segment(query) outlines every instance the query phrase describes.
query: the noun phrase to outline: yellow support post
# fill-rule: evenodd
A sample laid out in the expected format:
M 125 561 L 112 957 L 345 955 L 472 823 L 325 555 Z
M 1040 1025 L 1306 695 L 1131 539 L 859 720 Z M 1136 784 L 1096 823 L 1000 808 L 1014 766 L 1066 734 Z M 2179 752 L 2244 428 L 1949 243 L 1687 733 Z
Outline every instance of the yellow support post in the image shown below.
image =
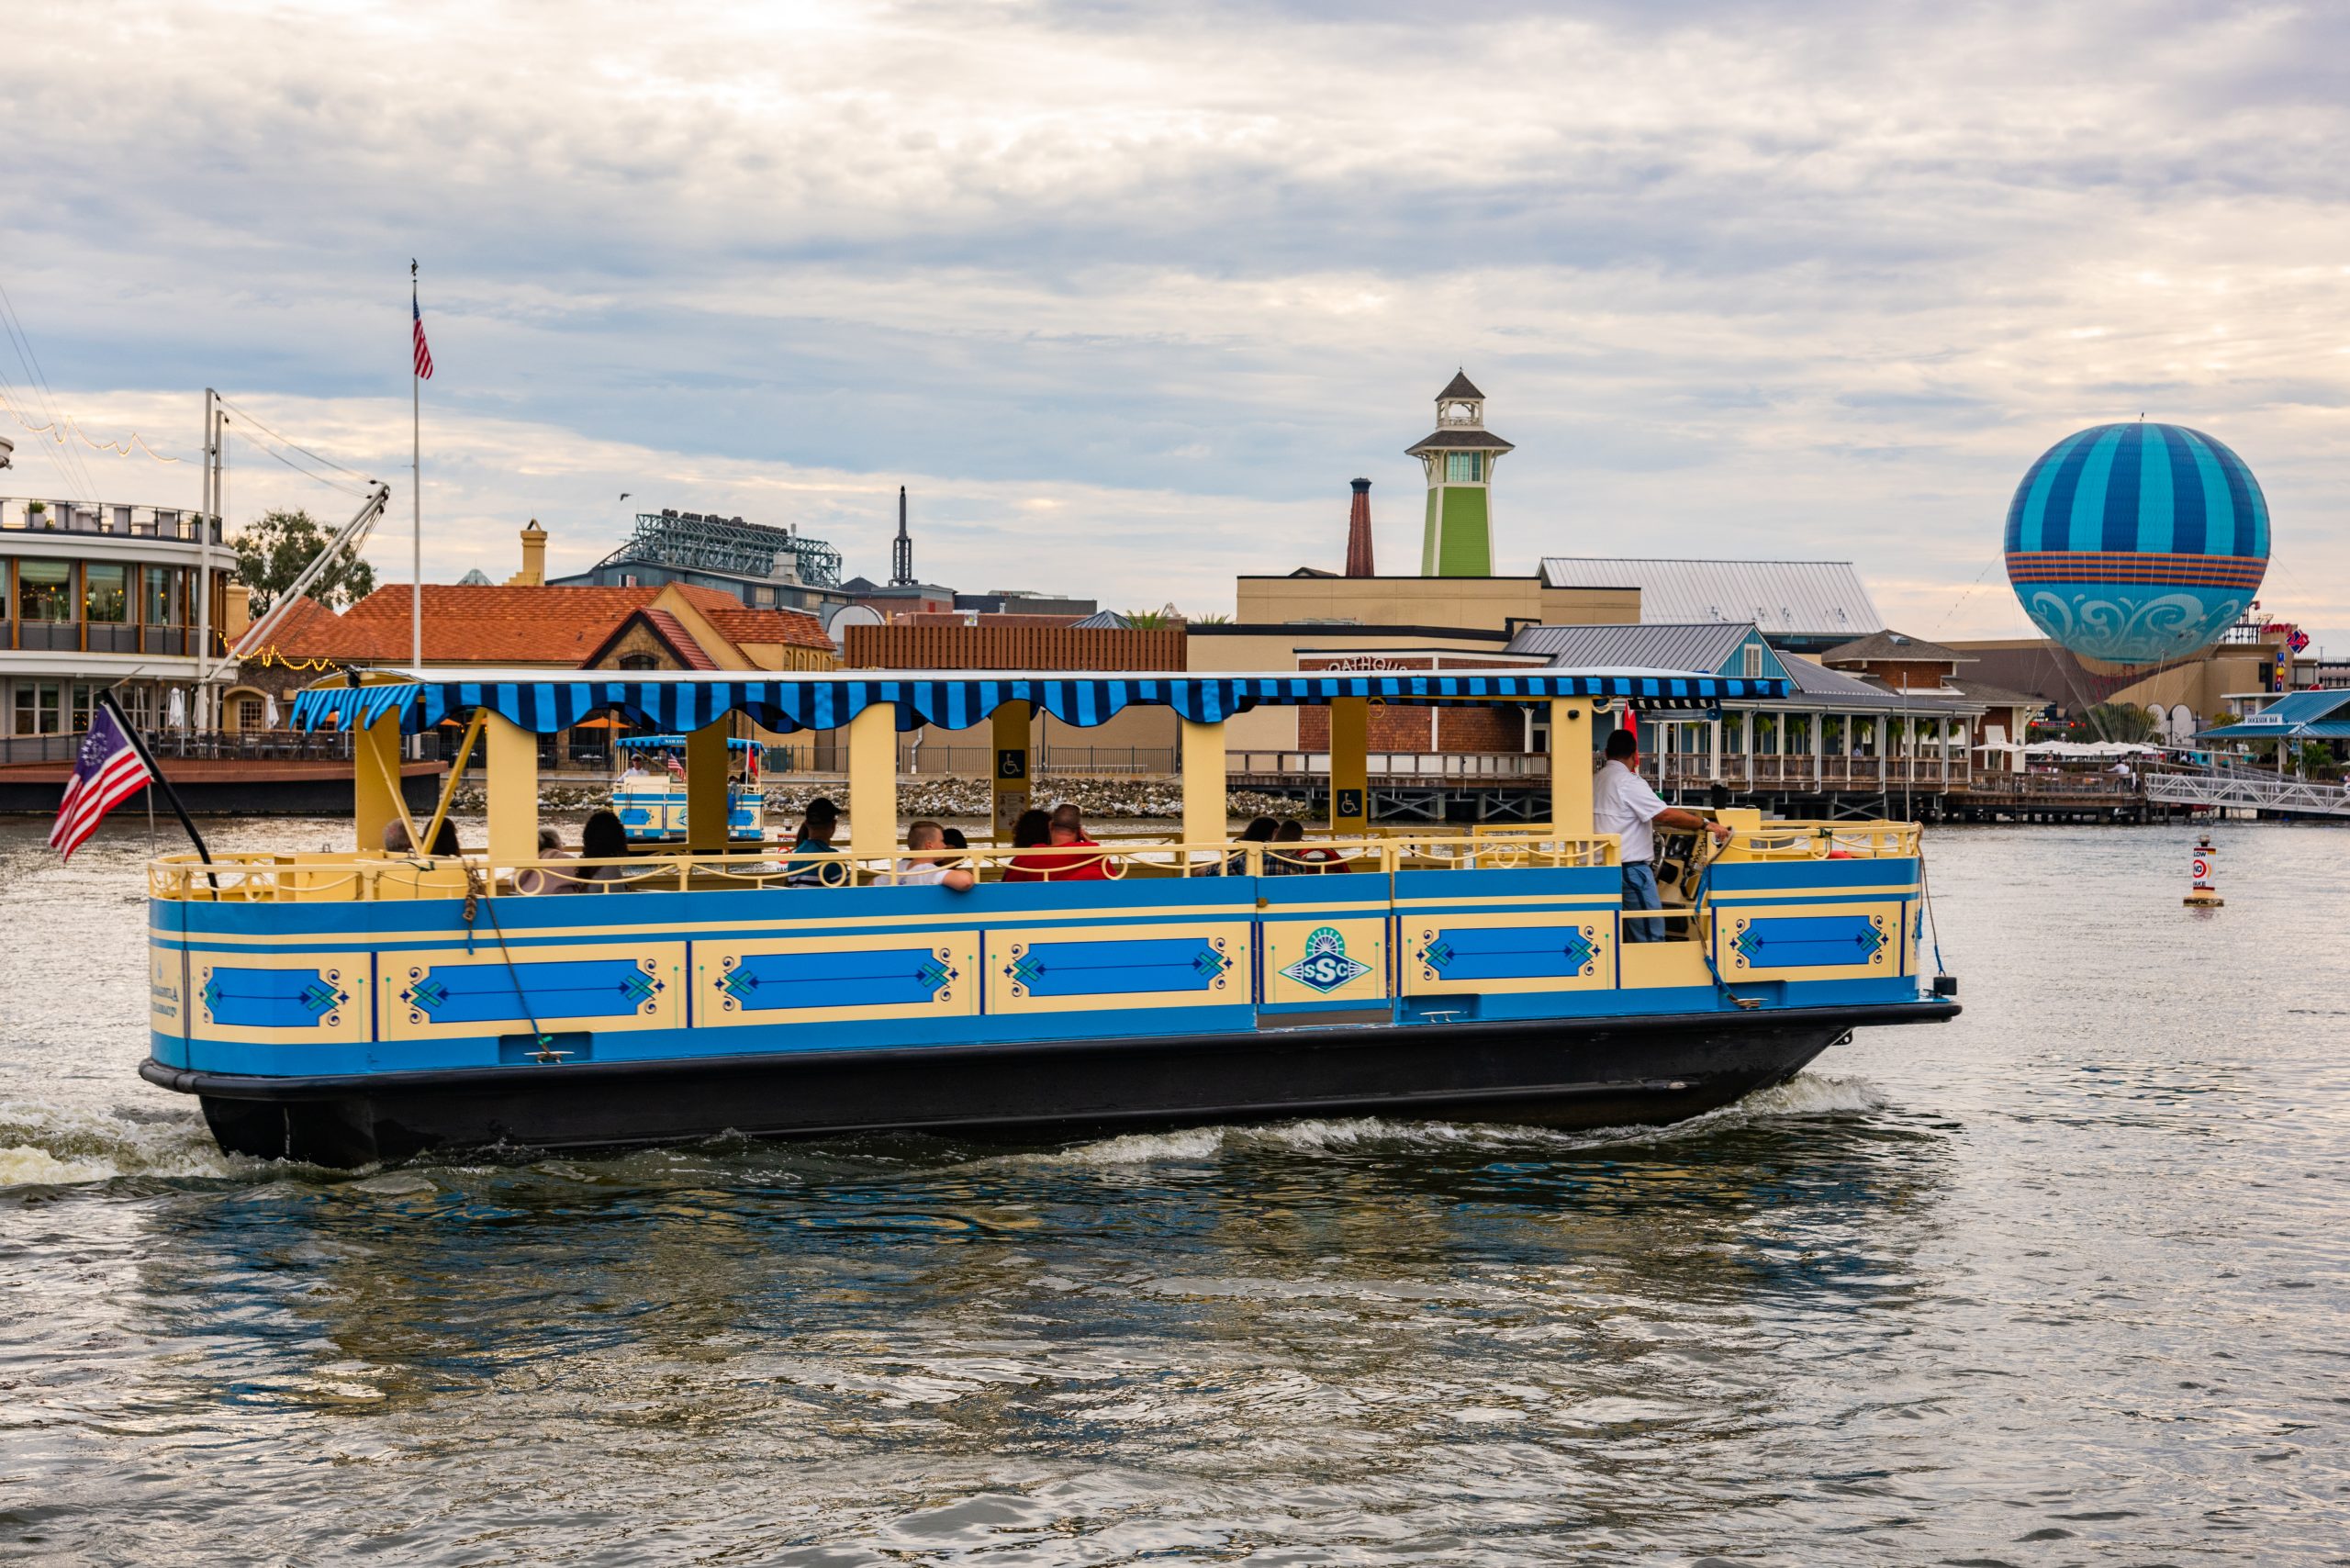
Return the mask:
M 355 848 L 361 851 L 382 851 L 386 829 L 393 823 L 405 821 L 405 804 L 400 795 L 401 738 L 397 715 L 388 713 L 353 736 Z
M 856 857 L 880 859 L 890 856 L 897 846 L 897 738 L 894 703 L 875 702 L 857 713 L 847 727 L 849 786 L 850 853 Z
M 1594 756 L 1590 702 L 1578 699 L 1553 699 L 1550 703 L 1550 761 L 1551 778 L 1551 829 L 1564 837 L 1585 837 L 1593 834 L 1593 767 Z
M 538 736 L 493 711 L 487 714 L 486 729 L 486 795 L 488 823 L 487 854 L 493 862 L 508 865 L 537 859 L 538 806 Z
M 1002 704 L 992 714 L 992 818 L 994 840 L 998 846 L 1009 846 L 1014 823 L 1032 805 L 1034 764 L 1032 705 L 1024 700 Z
M 1226 758 L 1222 723 L 1181 721 L 1182 786 L 1182 835 L 1185 843 L 1196 846 L 1226 844 L 1229 828 L 1226 778 Z M 1196 875 L 1205 867 L 1194 865 L 1192 873 Z
M 1335 698 L 1329 706 L 1329 748 L 1330 827 L 1334 836 L 1360 837 L 1368 832 L 1368 784 L 1369 698 Z
M 686 735 L 685 760 L 687 778 L 687 849 L 689 854 L 723 854 L 729 843 L 728 744 L 733 725 L 731 714 Z

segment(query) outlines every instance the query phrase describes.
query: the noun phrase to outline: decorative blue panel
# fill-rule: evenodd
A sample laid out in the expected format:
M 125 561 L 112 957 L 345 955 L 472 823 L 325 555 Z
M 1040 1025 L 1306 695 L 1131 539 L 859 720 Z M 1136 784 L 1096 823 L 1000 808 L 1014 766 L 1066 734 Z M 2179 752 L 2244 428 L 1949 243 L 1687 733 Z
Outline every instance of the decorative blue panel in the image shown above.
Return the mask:
M 1507 980 L 1579 977 L 1590 973 L 1596 949 L 1591 935 L 1580 924 L 1443 927 L 1427 935 L 1420 959 L 1429 977 L 1445 980 Z
M 1046 998 L 1210 991 L 1221 987 L 1231 962 L 1223 937 L 1183 937 L 1158 939 L 1034 942 L 1018 948 L 1004 972 L 1019 995 Z
M 890 949 L 757 953 L 725 958 L 719 988 L 725 1002 L 746 1012 L 929 1004 L 961 974 L 946 950 L 918 946 Z
M 1847 967 L 1881 961 L 1888 938 L 1881 917 L 1855 913 L 1805 917 L 1774 917 L 1740 920 L 1730 945 L 1737 962 L 1753 969 Z
M 627 1017 L 653 1010 L 666 983 L 655 976 L 653 960 L 601 959 L 486 963 L 413 969 L 399 995 L 413 1022 L 446 1025 L 509 1021 L 527 1014 L 541 1021 L 562 1018 Z
M 337 1022 L 336 1013 L 352 999 L 337 969 L 265 969 L 215 966 L 199 992 L 213 1023 L 232 1027 L 312 1028 Z

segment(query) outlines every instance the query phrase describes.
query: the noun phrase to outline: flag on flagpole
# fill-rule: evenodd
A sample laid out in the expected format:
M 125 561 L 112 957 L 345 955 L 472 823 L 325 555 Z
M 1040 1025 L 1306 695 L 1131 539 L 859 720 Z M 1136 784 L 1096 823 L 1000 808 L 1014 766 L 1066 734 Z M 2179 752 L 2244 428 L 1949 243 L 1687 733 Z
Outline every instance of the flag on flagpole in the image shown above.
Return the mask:
M 420 306 L 412 287 L 413 344 L 413 369 L 415 376 L 429 380 L 433 375 L 433 363 L 421 321 Z
M 109 707 L 101 704 L 92 713 L 88 730 L 82 741 L 49 842 L 66 860 L 94 832 L 107 812 L 150 785 L 154 778 Z

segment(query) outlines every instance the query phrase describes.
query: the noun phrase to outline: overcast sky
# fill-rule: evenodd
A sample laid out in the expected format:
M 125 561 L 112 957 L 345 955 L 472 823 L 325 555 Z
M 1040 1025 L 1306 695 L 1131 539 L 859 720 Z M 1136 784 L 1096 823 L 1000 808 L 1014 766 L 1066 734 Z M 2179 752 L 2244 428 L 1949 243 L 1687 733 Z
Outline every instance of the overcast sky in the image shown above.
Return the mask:
M 559 570 L 594 561 L 640 505 L 733 512 L 831 538 L 857 572 L 886 577 L 897 486 L 911 487 L 921 574 L 964 589 L 1019 586 L 1198 610 L 1231 608 L 1233 575 L 1341 565 L 1350 476 L 1370 476 L 1383 567 L 1416 570 L 1422 480 L 1404 450 L 1429 429 L 1435 392 L 1464 365 L 1516 451 L 1495 473 L 1497 570 L 1528 571 L 1543 553 L 1852 558 L 1895 624 L 1925 636 L 2025 633 L 1996 556 L 2011 487 L 2038 453 L 2079 426 L 2145 413 L 2220 436 L 2259 475 L 2276 519 L 2266 603 L 2350 652 L 2350 559 L 2341 495 L 2350 444 L 2350 19 L 2325 5 L 1288 5 L 763 4 L 729 13 L 644 5 L 76 5 L 67 25 L 9 28 L 0 276 L 61 408 L 94 435 L 192 459 L 207 384 L 305 446 L 395 484 L 394 520 L 373 554 L 406 574 L 409 257 L 418 257 L 438 376 L 424 388 L 426 575 L 515 569 L 517 528 L 542 519 Z M 193 504 L 196 465 L 55 450 L 17 429 L 19 465 L 0 491 Z M 353 503 L 235 443 L 231 517 L 296 501 L 340 520 Z M 0 393 L 38 423 L 25 369 L 0 345 Z

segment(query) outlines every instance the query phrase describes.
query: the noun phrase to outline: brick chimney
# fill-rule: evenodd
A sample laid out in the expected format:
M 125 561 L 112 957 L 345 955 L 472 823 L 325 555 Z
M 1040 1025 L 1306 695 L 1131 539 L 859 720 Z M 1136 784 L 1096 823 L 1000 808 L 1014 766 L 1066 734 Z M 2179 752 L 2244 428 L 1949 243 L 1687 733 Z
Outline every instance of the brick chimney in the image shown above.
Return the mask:
M 1344 576 L 1350 577 L 1375 577 L 1371 528 L 1368 493 L 1372 481 L 1359 476 L 1351 481 L 1353 494 L 1350 511 Z
M 545 585 L 545 548 L 548 533 L 532 519 L 520 533 L 522 562 L 522 570 L 509 579 L 508 586 L 540 587 Z
M 248 585 L 231 581 L 225 586 L 224 596 L 223 624 L 220 630 L 222 638 L 231 644 L 250 628 L 252 622 L 250 608 L 251 588 Z

